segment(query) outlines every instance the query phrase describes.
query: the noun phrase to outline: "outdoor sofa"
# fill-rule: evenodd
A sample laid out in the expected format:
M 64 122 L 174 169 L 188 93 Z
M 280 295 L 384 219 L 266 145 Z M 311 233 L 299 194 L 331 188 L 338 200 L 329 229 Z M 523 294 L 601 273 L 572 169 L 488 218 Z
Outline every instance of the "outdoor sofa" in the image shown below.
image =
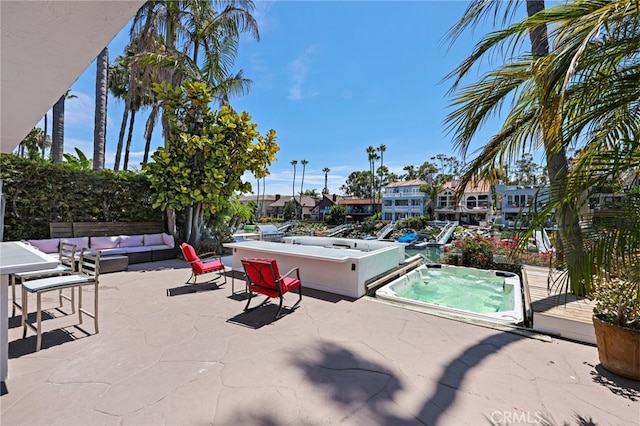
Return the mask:
M 77 255 L 85 248 L 99 250 L 103 260 L 110 256 L 127 256 L 129 264 L 157 261 L 176 258 L 179 252 L 173 236 L 165 233 L 150 234 L 82 237 L 67 237 L 33 240 L 27 242 L 41 251 L 56 256 L 59 251 L 59 244 L 62 242 L 76 245 Z

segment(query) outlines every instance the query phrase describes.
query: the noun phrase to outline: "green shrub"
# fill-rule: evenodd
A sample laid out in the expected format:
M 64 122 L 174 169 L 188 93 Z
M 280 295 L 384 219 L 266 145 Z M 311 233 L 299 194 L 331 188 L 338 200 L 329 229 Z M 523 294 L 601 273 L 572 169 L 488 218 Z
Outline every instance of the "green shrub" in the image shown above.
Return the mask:
M 36 161 L 17 157 L 11 154 L 1 154 L 0 159 L 0 175 L 3 181 L 3 192 L 6 198 L 4 240 L 12 240 L 49 238 L 49 222 L 102 222 L 117 221 L 126 222 L 149 221 L 162 221 L 164 212 L 152 208 L 150 184 L 146 176 L 140 173 L 126 172 L 79 170 L 66 163 L 54 164 L 44 161 Z

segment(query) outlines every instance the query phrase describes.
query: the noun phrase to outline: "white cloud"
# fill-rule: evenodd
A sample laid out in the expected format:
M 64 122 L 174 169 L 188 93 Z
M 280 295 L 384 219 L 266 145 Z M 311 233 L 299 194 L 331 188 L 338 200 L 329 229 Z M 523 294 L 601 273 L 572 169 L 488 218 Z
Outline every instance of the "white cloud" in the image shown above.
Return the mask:
M 289 90 L 289 94 L 288 98 L 292 100 L 299 100 L 301 99 L 315 96 L 319 94 L 317 91 L 310 94 L 305 93 L 305 86 L 307 79 L 308 70 L 309 66 L 312 61 L 312 57 L 316 50 L 314 46 L 311 46 L 306 49 L 304 53 L 299 56 L 288 64 L 291 76 L 292 84 Z
M 93 129 L 94 125 L 95 102 L 95 98 L 84 93 L 75 91 L 69 93 L 78 97 L 65 100 L 65 126 L 71 126 L 79 128 L 84 128 Z

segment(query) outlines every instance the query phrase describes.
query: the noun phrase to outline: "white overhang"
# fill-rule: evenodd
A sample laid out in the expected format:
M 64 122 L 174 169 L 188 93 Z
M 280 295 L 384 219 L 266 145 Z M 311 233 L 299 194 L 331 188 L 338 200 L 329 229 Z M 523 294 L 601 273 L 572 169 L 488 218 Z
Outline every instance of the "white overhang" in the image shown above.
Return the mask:
M 4 1 L 0 2 L 1 35 L 0 54 L 0 109 L 1 153 L 11 152 L 61 96 L 85 70 L 100 52 L 129 21 L 144 2 L 140 0 L 116 1 L 101 0 L 79 1 Z

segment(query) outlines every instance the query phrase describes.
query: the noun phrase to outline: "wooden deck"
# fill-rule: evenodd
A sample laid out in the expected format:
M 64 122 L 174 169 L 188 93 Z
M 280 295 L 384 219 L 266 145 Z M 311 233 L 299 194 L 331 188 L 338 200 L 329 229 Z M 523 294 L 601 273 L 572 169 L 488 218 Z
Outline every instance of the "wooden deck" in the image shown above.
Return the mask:
M 583 299 L 577 300 L 575 296 L 558 293 L 553 290 L 549 291 L 547 287 L 547 278 L 549 274 L 549 269 L 545 267 L 526 266 L 523 271 L 526 277 L 533 313 L 533 330 L 586 343 L 595 344 L 595 335 L 592 323 L 592 316 L 594 305 L 592 301 Z

